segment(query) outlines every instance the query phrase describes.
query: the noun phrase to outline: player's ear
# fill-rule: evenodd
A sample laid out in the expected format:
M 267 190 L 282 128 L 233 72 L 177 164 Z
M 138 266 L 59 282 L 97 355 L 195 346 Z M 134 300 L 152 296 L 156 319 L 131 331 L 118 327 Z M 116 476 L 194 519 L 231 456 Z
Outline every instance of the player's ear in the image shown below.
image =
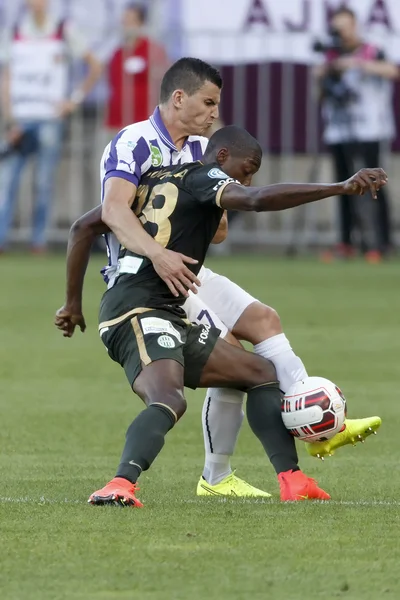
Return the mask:
M 183 90 L 177 89 L 176 91 L 175 89 L 171 96 L 172 102 L 175 108 L 181 108 L 184 100 L 185 93 Z
M 228 150 L 225 148 L 221 148 L 217 153 L 216 158 L 219 165 L 224 165 L 229 155 Z

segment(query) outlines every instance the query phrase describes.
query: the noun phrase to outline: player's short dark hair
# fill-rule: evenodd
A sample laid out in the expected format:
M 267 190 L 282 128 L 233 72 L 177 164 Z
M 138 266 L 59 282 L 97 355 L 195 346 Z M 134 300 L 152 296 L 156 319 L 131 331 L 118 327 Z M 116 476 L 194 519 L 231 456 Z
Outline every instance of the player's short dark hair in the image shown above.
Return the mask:
M 343 4 L 333 11 L 331 18 L 333 18 L 337 16 L 342 14 L 350 16 L 353 20 L 356 20 L 356 13 L 351 9 L 344 4 Z
M 218 130 L 211 136 L 206 149 L 205 156 L 212 154 L 223 148 L 227 148 L 232 155 L 235 156 L 242 157 L 252 152 L 257 154 L 262 158 L 262 150 L 258 141 L 245 129 L 235 125 L 229 125 Z
M 168 101 L 174 91 L 178 89 L 182 89 L 190 96 L 200 89 L 205 82 L 209 81 L 221 89 L 222 87 L 222 79 L 218 70 L 209 64 L 197 58 L 186 57 L 178 60 L 167 70 L 161 82 L 160 97 L 160 103 L 162 104 Z

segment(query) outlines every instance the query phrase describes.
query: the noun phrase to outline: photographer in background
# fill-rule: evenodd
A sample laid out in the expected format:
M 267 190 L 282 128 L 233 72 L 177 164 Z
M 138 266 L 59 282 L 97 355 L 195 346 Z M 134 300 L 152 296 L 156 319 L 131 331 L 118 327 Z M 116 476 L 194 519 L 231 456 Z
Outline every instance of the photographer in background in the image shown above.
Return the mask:
M 356 170 L 363 167 L 373 167 L 382 163 L 381 154 L 382 143 L 389 142 L 395 134 L 392 100 L 392 81 L 399 76 L 398 67 L 386 60 L 382 50 L 363 41 L 358 35 L 355 12 L 343 6 L 335 12 L 331 20 L 331 40 L 325 45 L 317 42 L 313 49 L 324 54 L 325 61 L 315 69 L 320 86 L 324 132 L 323 138 L 332 155 L 337 180 L 345 180 Z M 368 262 L 379 262 L 382 256 L 389 251 L 391 245 L 389 208 L 386 190 L 381 189 L 375 202 L 372 198 L 360 200 L 349 196 L 340 198 L 339 203 L 341 238 L 337 253 L 343 257 L 351 257 L 355 252 L 353 231 L 358 228 L 362 250 Z

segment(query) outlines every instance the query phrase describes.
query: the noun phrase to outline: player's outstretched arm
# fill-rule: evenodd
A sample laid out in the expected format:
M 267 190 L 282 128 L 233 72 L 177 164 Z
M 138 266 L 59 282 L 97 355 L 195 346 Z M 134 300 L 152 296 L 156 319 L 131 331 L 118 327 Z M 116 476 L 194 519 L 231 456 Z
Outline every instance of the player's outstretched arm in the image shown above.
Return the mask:
M 63 333 L 64 337 L 72 337 L 76 326 L 78 325 L 83 333 L 86 327 L 84 316 L 82 313 L 82 296 L 84 279 L 90 256 L 91 247 L 96 236 L 110 231 L 108 227 L 101 221 L 101 204 L 78 219 L 72 226 L 69 233 L 67 252 L 66 283 L 66 296 L 64 305 L 56 311 L 55 324 Z
M 188 288 L 196 294 L 200 281 L 190 270 L 185 263 L 196 264 L 198 261 L 179 253 L 166 249 L 153 239 L 144 229 L 136 216 L 131 209 L 136 193 L 137 187 L 131 182 L 119 177 L 110 177 L 105 183 L 105 193 L 102 208 L 102 219 L 117 237 L 122 246 L 135 253 L 150 259 L 156 272 L 167 285 L 175 297 L 181 294 L 188 296 Z
M 369 190 L 375 199 L 378 190 L 387 183 L 387 176 L 383 169 L 377 168 L 362 169 L 345 182 L 330 184 L 279 184 L 268 186 L 262 188 L 248 187 L 231 184 L 227 185 L 222 191 L 220 202 L 221 208 L 243 211 L 278 211 L 298 206 L 338 195 L 362 195 Z

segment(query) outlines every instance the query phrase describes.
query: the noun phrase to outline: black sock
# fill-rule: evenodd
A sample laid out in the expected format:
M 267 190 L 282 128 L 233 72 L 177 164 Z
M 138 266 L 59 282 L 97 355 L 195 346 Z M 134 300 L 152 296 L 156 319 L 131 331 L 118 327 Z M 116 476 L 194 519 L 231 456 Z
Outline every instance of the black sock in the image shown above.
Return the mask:
M 116 477 L 121 477 L 135 483 L 141 472 L 147 470 L 160 452 L 164 444 L 164 438 L 167 433 L 175 424 L 175 419 L 173 413 L 166 407 L 154 404 L 148 407 L 136 417 L 129 427 L 126 434 L 126 440 L 119 467 L 117 472 Z
M 281 414 L 281 396 L 278 384 L 267 384 L 264 386 L 257 387 L 248 391 L 247 406 L 246 410 L 249 424 L 253 432 L 262 444 L 277 474 L 290 470 L 298 470 L 298 458 L 294 439 L 284 425 Z

